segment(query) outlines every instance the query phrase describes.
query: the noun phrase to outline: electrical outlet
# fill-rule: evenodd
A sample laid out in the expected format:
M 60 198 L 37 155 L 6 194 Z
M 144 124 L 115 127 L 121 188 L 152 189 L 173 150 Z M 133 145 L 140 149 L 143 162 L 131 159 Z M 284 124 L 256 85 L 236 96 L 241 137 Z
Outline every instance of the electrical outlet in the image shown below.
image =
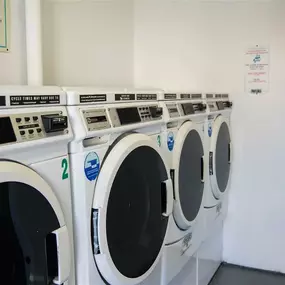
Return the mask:
M 8 52 L 9 50 L 9 37 L 10 23 L 9 19 L 10 11 L 10 0 L 0 0 L 0 52 Z

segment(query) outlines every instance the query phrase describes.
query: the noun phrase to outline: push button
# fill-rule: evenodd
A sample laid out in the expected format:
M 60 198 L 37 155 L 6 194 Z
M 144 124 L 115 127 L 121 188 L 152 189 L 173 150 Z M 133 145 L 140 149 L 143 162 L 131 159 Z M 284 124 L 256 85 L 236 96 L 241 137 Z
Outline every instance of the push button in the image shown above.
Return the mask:
M 39 128 L 38 130 L 37 128 L 37 133 L 41 133 L 42 131 L 43 130 Z
M 33 116 L 33 120 L 36 121 L 38 120 L 38 116 Z
M 19 123 L 23 120 L 20 118 L 16 118 L 16 122 Z
M 25 117 L 25 121 L 28 122 L 30 121 L 30 118 L 29 117 Z
M 25 131 L 21 130 L 23 131 L 20 131 L 20 134 L 21 136 L 25 135 Z
M 29 134 L 33 134 L 34 132 L 34 130 L 29 130 L 29 132 L 28 130 Z

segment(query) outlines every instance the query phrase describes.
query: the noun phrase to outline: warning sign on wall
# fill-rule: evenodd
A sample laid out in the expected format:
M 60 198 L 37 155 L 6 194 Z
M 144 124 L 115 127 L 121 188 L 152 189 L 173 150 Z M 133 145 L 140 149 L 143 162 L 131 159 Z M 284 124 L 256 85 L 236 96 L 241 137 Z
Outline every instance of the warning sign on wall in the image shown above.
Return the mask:
M 255 47 L 247 49 L 245 56 L 245 91 L 250 94 L 255 95 L 260 95 L 269 92 L 269 48 L 262 48 L 257 45 Z

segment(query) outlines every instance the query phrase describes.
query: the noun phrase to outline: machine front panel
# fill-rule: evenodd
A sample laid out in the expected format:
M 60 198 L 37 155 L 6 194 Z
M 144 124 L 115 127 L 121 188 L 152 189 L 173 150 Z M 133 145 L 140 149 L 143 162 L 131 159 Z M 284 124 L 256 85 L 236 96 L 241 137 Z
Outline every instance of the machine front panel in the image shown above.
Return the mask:
M 0 114 L 0 145 L 12 143 L 17 143 L 36 140 L 45 138 L 53 136 L 61 135 L 65 134 L 68 128 L 68 118 L 62 114 L 62 112 L 50 112 L 43 112 L 8 114 Z

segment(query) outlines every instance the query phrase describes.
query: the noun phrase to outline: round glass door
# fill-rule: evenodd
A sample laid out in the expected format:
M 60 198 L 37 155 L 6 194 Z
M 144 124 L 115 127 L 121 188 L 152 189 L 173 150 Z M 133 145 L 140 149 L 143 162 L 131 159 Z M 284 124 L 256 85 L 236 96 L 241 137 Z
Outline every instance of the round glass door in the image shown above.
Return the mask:
M 94 204 L 96 200 L 96 190 L 97 192 L 97 198 L 100 199 L 101 181 L 105 181 L 107 176 L 112 177 L 107 190 L 101 194 L 106 196 L 102 211 L 99 207 L 99 225 L 98 229 L 99 243 L 104 254 L 108 249 L 109 263 L 100 264 L 101 260 L 95 253 L 95 259 L 101 273 L 108 283 L 112 284 L 116 278 L 120 278 L 124 284 L 136 284 L 142 281 L 149 274 L 157 260 L 163 246 L 168 225 L 167 202 L 169 198 L 169 194 L 172 195 L 172 189 L 168 190 L 171 184 L 165 164 L 155 144 L 149 137 L 139 134 L 132 134 L 124 138 L 113 147 L 102 166 L 98 179 L 95 191 Z
M 8 161 L 0 161 L 0 226 L 1 230 L 0 239 L 0 250 L 1 254 L 0 269 L 2 273 L 1 280 L 3 284 L 20 285 L 36 285 L 61 284 L 68 279 L 70 267 L 69 242 L 68 232 L 64 223 L 63 214 L 59 204 L 53 192 L 46 182 L 35 172 L 29 168 L 16 162 Z
M 213 126 L 213 131 L 210 143 L 209 162 L 209 166 L 210 180 L 214 196 L 218 199 L 224 194 L 227 188 L 229 180 L 231 167 L 231 140 L 230 131 L 228 123 L 223 116 L 218 116 L 215 120 Z
M 216 145 L 215 160 L 216 176 L 219 190 L 223 193 L 224 193 L 227 187 L 228 181 L 229 181 L 230 169 L 231 164 L 230 163 L 230 134 L 228 124 L 225 122 L 223 122 L 220 127 L 218 134 Z
M 196 130 L 191 130 L 188 134 L 183 145 L 180 158 L 179 171 L 179 191 L 181 207 L 184 215 L 187 220 L 191 222 L 197 217 L 202 202 L 204 186 L 203 179 L 204 166 L 203 161 L 204 151 L 202 142 L 201 138 L 199 134 Z
M 2 280 L 3 284 L 20 285 L 31 285 L 29 284 L 39 285 L 50 284 L 57 275 L 58 269 L 56 268 L 57 264 L 56 243 L 54 237 L 51 233 L 60 227 L 57 217 L 51 206 L 44 196 L 37 190 L 30 186 L 22 183 L 14 182 L 0 183 L 0 225 L 1 229 L 0 242 Z
M 164 203 L 161 191 L 162 182 L 167 179 L 167 173 L 164 164 L 157 152 L 153 149 L 149 147 L 139 147 L 131 152 L 125 159 L 121 165 L 114 180 L 110 194 L 107 211 L 107 238 L 111 256 L 119 271 L 125 276 L 131 278 L 135 278 L 140 276 L 147 272 L 156 259 L 163 243 L 166 232 L 168 222 L 168 218 L 162 215 L 163 211 Z
M 174 148 L 173 161 L 173 168 L 174 176 L 173 174 L 175 193 L 174 214 L 175 222 L 180 228 L 184 230 L 188 229 L 195 220 L 200 210 L 202 203 L 204 191 L 204 149 L 201 137 L 201 132 L 196 124 L 189 121 L 182 125 L 177 134 L 176 144 Z

